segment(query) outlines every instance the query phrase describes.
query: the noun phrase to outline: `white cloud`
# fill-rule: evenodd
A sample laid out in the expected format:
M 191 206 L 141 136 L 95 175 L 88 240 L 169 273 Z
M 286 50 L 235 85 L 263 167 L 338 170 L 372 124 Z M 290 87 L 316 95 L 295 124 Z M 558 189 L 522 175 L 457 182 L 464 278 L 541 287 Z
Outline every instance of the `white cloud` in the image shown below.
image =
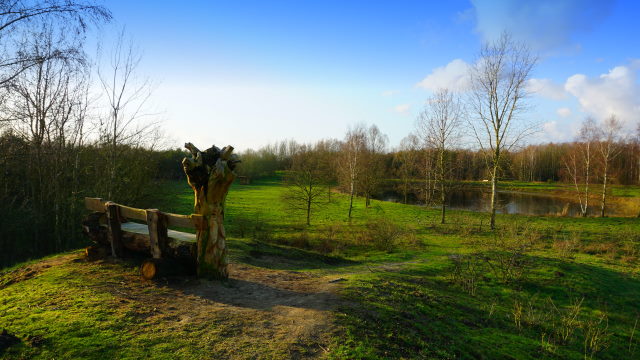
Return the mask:
M 543 124 L 542 127 L 544 135 L 549 139 L 560 140 L 565 136 L 564 132 L 560 131 L 558 128 L 558 123 L 555 121 L 551 121 Z
M 430 74 L 417 84 L 416 86 L 434 91 L 443 88 L 447 88 L 458 91 L 467 89 L 469 86 L 469 80 L 468 76 L 469 68 L 469 64 L 460 59 L 455 59 L 445 66 L 434 69 L 431 74 Z
M 566 98 L 566 93 L 562 85 L 554 83 L 551 79 L 538 79 L 534 78 L 527 81 L 527 89 L 531 92 L 537 95 L 554 100 L 562 100 Z
M 530 143 L 559 142 L 566 142 L 574 139 L 578 131 L 579 123 L 571 122 L 566 120 L 554 121 L 556 120 L 543 123 L 541 127 L 543 131 L 537 132 L 530 140 L 534 140 Z
M 566 107 L 562 107 L 564 108 L 560 108 L 556 111 L 558 115 L 564 118 L 569 117 L 571 114 L 572 113 L 570 109 Z
M 546 50 L 573 45 L 575 35 L 589 31 L 606 19 L 614 5 L 613 1 L 589 0 L 540 0 L 524 2 L 520 0 L 503 0 L 499 1 L 487 0 L 471 0 L 475 11 L 476 31 L 486 40 L 494 40 L 505 30 L 510 32 L 517 40 L 524 41 L 536 50 Z
M 407 115 L 410 108 L 410 104 L 402 104 L 395 106 L 394 111 L 398 113 L 403 115 Z
M 638 81 L 638 70 L 640 70 L 640 60 L 636 60 L 627 65 L 615 67 L 608 72 L 597 77 L 588 77 L 582 74 L 577 74 L 568 78 L 565 84 L 565 90 L 576 97 L 581 106 L 581 110 L 601 120 L 615 113 L 626 124 L 634 124 L 640 121 L 640 85 Z

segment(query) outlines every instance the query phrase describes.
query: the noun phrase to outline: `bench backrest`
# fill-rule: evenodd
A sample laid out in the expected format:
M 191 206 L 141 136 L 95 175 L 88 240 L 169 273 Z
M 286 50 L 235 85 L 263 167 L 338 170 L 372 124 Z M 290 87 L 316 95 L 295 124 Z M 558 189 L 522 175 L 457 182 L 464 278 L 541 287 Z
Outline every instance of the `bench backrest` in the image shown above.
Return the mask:
M 141 221 L 148 222 L 148 211 L 160 212 L 157 209 L 140 209 L 118 204 L 112 203 L 99 198 L 91 198 L 87 197 L 84 199 L 86 209 L 98 212 L 106 212 L 107 204 L 112 204 L 117 206 L 121 217 Z M 203 221 L 202 215 L 197 214 L 185 215 L 159 212 L 166 218 L 166 226 L 169 228 L 176 227 L 196 229 L 201 228 Z

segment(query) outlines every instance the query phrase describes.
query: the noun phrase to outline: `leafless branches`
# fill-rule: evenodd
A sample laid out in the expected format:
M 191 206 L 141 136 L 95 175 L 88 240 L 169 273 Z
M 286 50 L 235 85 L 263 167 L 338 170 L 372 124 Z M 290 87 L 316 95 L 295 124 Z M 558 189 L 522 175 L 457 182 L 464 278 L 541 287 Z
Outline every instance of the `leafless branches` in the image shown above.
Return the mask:
M 447 157 L 447 153 L 460 140 L 460 125 L 464 117 L 463 106 L 458 96 L 447 89 L 441 89 L 434 94 L 428 101 L 424 109 L 420 114 L 417 123 L 417 130 L 426 141 L 427 146 L 435 151 L 436 159 L 436 178 L 440 193 L 441 217 L 441 223 L 445 224 L 446 198 L 450 183 L 449 181 L 451 173 L 451 163 Z
M 497 185 L 499 176 L 500 162 L 504 152 L 509 150 L 534 130 L 529 124 L 519 121 L 519 115 L 526 110 L 525 101 L 527 95 L 526 84 L 537 61 L 525 45 L 514 41 L 506 32 L 499 39 L 482 47 L 479 58 L 471 70 L 471 91 L 469 99 L 470 110 L 473 117 L 471 127 L 481 149 L 489 155 L 487 161 L 490 172 L 492 185 L 491 206 L 491 228 L 495 229 L 496 197 Z
M 116 166 L 119 150 L 123 146 L 135 146 L 142 145 L 149 135 L 153 133 L 154 122 L 145 122 L 140 121 L 151 114 L 145 112 L 148 101 L 152 93 L 152 88 L 149 78 L 139 78 L 137 73 L 142 57 L 131 41 L 126 41 L 123 29 L 118 36 L 108 59 L 108 64 L 103 68 L 98 68 L 98 75 L 109 112 L 100 122 L 99 131 L 100 139 L 109 149 L 109 160 L 108 195 L 111 199 L 113 192 L 113 186 L 117 170 Z

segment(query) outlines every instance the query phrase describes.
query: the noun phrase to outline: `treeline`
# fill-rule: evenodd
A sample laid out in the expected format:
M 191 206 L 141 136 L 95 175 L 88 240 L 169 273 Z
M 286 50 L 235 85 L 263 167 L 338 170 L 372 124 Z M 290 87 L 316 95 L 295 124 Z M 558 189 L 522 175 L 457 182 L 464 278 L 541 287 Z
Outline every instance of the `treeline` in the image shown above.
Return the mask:
M 529 145 L 507 152 L 504 157 L 501 169 L 503 179 L 527 182 L 569 182 L 573 181 L 567 172 L 566 159 L 580 147 L 585 145 L 580 141 L 565 143 L 552 143 Z M 242 164 L 238 174 L 254 179 L 275 176 L 276 172 L 290 170 L 294 159 L 299 152 L 308 151 L 323 153 L 317 155 L 338 161 L 340 150 L 345 144 L 344 140 L 326 139 L 313 144 L 302 144 L 289 140 L 268 145 L 257 150 L 250 149 L 242 153 Z M 383 165 L 378 174 L 383 180 L 409 180 L 412 184 L 433 177 L 434 150 L 419 144 L 407 145 L 408 137 L 403 139 L 399 147 L 392 149 L 385 149 L 377 155 L 379 164 Z M 626 185 L 640 185 L 640 136 L 615 143 L 618 154 L 611 162 L 609 171 L 610 181 L 615 184 Z M 485 155 L 481 150 L 453 149 L 447 151 L 447 158 L 452 164 L 452 179 L 458 181 L 482 181 L 488 178 Z M 599 169 L 603 164 L 600 159 L 595 159 L 593 165 L 593 183 L 602 182 Z M 339 175 L 337 166 L 328 167 L 327 178 L 337 181 Z M 358 195 L 364 194 L 358 190 Z
M 441 175 L 438 164 L 440 154 L 430 141 L 422 141 L 415 132 L 403 139 L 397 148 L 389 150 L 387 138 L 375 125 L 368 127 L 361 124 L 349 129 L 342 140 L 332 139 L 322 140 L 312 144 L 300 144 L 290 140 L 275 143 L 256 150 L 248 150 L 241 154 L 242 162 L 240 174 L 252 179 L 268 176 L 275 176 L 278 171 L 285 171 L 285 182 L 291 189 L 286 200 L 291 201 L 291 207 L 306 211 L 307 223 L 314 208 L 323 204 L 334 187 L 351 196 L 362 196 L 368 207 L 370 197 L 379 195 L 390 187 L 402 196 L 404 203 L 411 197 L 424 204 L 441 205 L 442 183 L 450 187 L 464 181 L 487 181 L 490 177 L 486 151 L 456 148 L 443 150 L 441 154 L 447 170 Z M 633 137 L 606 135 L 606 125 L 599 129 L 593 120 L 587 119 L 580 134 L 591 131 L 590 137 L 578 136 L 574 142 L 531 145 L 505 152 L 501 158 L 499 170 L 501 179 L 528 182 L 562 182 L 575 185 L 577 201 L 586 184 L 601 186 L 605 182 L 626 185 L 640 185 L 640 135 Z M 351 214 L 351 207 L 345 211 L 348 218 Z M 607 157 L 601 151 L 610 148 Z M 584 152 L 590 147 L 591 154 Z M 597 191 L 594 196 L 603 196 Z

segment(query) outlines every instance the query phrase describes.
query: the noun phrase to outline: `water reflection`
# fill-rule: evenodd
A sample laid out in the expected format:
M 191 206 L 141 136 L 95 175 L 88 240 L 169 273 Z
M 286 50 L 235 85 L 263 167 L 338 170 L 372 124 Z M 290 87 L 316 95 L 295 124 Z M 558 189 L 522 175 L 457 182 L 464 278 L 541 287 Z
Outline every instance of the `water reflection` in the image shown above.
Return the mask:
M 527 193 L 507 191 L 501 191 L 497 193 L 498 213 L 534 215 L 547 215 L 580 216 L 580 205 L 576 202 L 569 199 L 547 194 Z M 468 210 L 482 212 L 487 212 L 490 208 L 490 191 L 482 189 L 461 189 L 452 191 L 448 198 L 447 203 L 449 209 Z M 607 216 L 635 216 L 613 202 L 607 206 Z M 403 196 L 391 190 L 387 190 L 378 198 L 385 201 L 402 202 Z M 599 215 L 599 202 L 590 204 L 588 215 L 593 216 Z M 409 194 L 407 203 L 416 204 L 422 203 L 414 194 Z

